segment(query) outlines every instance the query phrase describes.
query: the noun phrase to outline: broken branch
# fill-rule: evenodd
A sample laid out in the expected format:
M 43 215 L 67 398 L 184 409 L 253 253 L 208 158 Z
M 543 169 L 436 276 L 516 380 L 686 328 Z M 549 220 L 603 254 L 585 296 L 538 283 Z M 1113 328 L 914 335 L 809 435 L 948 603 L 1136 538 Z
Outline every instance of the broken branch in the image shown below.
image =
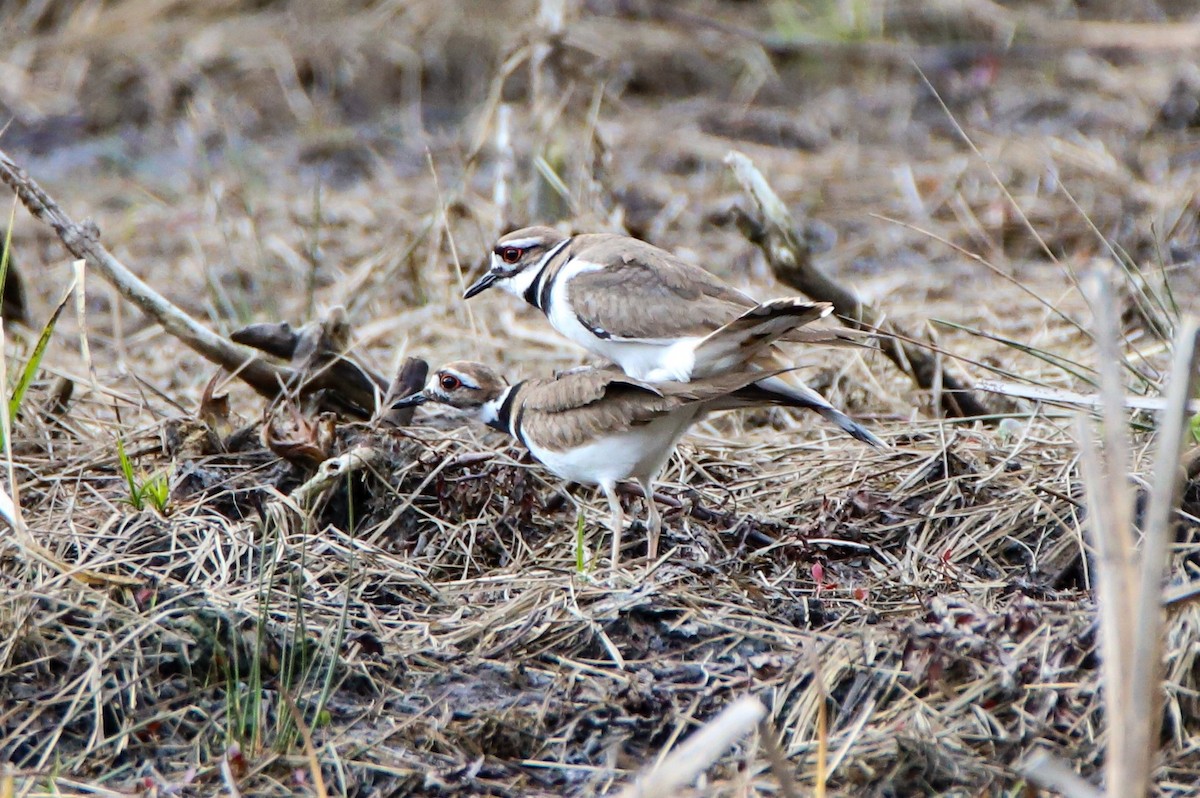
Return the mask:
M 990 411 L 959 378 L 945 371 L 937 358 L 926 350 L 892 336 L 893 330 L 878 310 L 862 302 L 854 293 L 825 274 L 813 262 L 814 247 L 807 239 L 784 204 L 749 158 L 741 153 L 732 150 L 726 158 L 742 188 L 753 200 L 757 212 L 735 211 L 738 227 L 746 238 L 762 250 L 777 279 L 813 299 L 832 303 L 837 314 L 852 327 L 880 332 L 880 350 L 901 370 L 910 375 L 922 390 L 940 389 L 942 408 L 948 415 L 962 417 L 990 415 Z
M 362 418 L 369 417 L 388 387 L 386 380 L 341 356 L 350 335 L 343 313 L 333 312 L 327 320 L 293 334 L 287 325 L 247 329 L 240 340 L 270 353 L 293 360 L 291 367 L 274 364 L 240 347 L 235 341 L 227 340 L 194 320 L 137 276 L 100 243 L 100 229 L 90 220 L 78 224 L 15 162 L 0 149 L 0 180 L 10 187 L 34 218 L 52 227 L 69 252 L 95 270 L 123 296 L 197 353 L 232 373 L 264 397 L 273 399 L 292 386 L 303 395 L 325 389 L 329 391 L 328 407 Z M 421 389 L 427 367 L 424 362 L 410 357 L 392 384 L 392 391 L 414 392 Z M 397 411 L 394 420 L 405 424 L 412 414 Z

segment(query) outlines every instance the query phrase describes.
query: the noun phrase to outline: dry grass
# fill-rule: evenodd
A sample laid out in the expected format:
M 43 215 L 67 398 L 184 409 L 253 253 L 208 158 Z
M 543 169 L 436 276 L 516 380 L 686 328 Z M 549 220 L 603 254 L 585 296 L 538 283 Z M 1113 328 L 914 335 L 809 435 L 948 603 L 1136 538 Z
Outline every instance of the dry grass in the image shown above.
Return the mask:
M 1070 414 L 1048 405 L 1001 401 L 991 423 L 938 421 L 936 394 L 918 392 L 876 352 L 798 351 L 813 385 L 874 425 L 896 448 L 872 452 L 805 417 L 769 412 L 718 418 L 688 438 L 664 478 L 664 565 L 633 589 L 610 590 L 577 573 L 572 538 L 581 511 L 589 547 L 600 550 L 604 502 L 585 489 L 568 496 L 512 442 L 443 414 L 403 430 L 339 423 L 335 453 L 369 445 L 379 459 L 300 507 L 293 492 L 313 473 L 275 458 L 257 438 L 264 402 L 232 384 L 230 416 L 199 413 L 208 367 L 91 277 L 80 314 L 68 307 L 14 430 L 12 464 L 29 541 L 6 534 L 0 546 L 0 755 L 10 763 L 0 795 L 149 793 L 590 795 L 616 791 L 731 702 L 750 693 L 764 703 L 797 787 L 837 795 L 1020 794 L 1022 761 L 1047 749 L 1096 782 L 1107 743 L 1082 488 Z M 539 375 L 580 361 L 540 320 L 501 295 L 460 302 L 462 281 L 501 226 L 562 218 L 578 229 L 626 227 L 764 296 L 781 291 L 730 222 L 738 187 L 722 161 L 732 147 L 748 153 L 787 203 L 838 234 L 820 265 L 868 298 L 899 328 L 934 341 L 972 380 L 993 376 L 1092 394 L 1096 360 L 1078 277 L 1115 248 L 1133 267 L 1122 294 L 1124 375 L 1131 391 L 1155 395 L 1164 386 L 1175 307 L 1198 311 L 1194 52 L 1081 50 L 1020 33 L 1006 52 L 1002 22 L 1038 9 L 963 4 L 1004 16 L 905 16 L 908 4 L 868 3 L 863 20 L 846 22 L 835 4 L 693 2 L 643 17 L 621 4 L 590 3 L 555 37 L 534 22 L 532 4 L 353 3 L 1 3 L 0 107 L 15 118 L 0 142 L 77 217 L 93 216 L 111 250 L 193 316 L 225 334 L 249 321 L 307 321 L 316 309 L 345 305 L 355 326 L 354 355 L 387 374 L 408 354 L 439 362 L 464 356 Z M 1167 618 L 1163 744 L 1156 772 L 1157 795 L 1190 795 L 1197 775 L 1200 609 L 1183 602 Z M 34 324 L 47 317 L 73 276 L 52 233 L 18 215 L 14 244 Z M 760 731 L 736 741 L 688 795 L 784 794 Z M 168 513 L 131 509 L 114 442 L 120 437 L 141 479 L 170 474 Z M 1187 485 L 1170 564 L 1173 582 L 1196 578 L 1198 486 Z M 1130 482 L 1148 485 L 1153 417 L 1135 415 Z M 1154 22 L 1168 43 L 1181 9 L 1149 1 L 1107 10 Z M 9 377 L 24 363 L 37 333 L 6 329 Z M 968 146 L 908 59 L 914 58 L 975 148 Z M 57 376 L 75 383 L 66 413 L 52 393 Z

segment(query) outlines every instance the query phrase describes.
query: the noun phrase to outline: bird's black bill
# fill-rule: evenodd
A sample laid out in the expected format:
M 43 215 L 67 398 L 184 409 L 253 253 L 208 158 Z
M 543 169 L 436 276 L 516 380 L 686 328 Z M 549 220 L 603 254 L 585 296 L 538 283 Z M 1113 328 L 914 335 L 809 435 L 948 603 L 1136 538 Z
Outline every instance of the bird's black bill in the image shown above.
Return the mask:
M 391 406 L 392 410 L 419 406 L 429 400 L 423 393 L 418 392 L 407 397 L 394 401 Z
M 490 287 L 501 276 L 494 272 L 490 271 L 482 276 L 464 291 L 464 299 L 469 299 Z

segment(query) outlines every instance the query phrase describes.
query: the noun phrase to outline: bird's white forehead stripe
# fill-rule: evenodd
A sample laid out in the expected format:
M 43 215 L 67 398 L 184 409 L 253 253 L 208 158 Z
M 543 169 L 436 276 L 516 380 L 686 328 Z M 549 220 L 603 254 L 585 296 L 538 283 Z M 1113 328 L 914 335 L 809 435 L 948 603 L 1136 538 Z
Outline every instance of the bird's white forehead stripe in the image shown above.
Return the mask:
M 500 246 L 509 247 L 514 247 L 521 249 L 544 243 L 544 238 L 540 237 L 531 237 L 509 240 L 501 240 L 499 243 Z
M 470 374 L 457 371 L 451 373 L 453 373 L 460 381 L 465 386 L 471 388 L 480 388 L 477 378 Z
M 443 369 L 436 373 L 433 379 L 433 383 L 440 385 L 440 380 L 442 376 L 451 376 L 457 378 L 461 384 L 469 388 L 478 388 L 480 387 L 476 378 L 467 373 L 453 369 Z

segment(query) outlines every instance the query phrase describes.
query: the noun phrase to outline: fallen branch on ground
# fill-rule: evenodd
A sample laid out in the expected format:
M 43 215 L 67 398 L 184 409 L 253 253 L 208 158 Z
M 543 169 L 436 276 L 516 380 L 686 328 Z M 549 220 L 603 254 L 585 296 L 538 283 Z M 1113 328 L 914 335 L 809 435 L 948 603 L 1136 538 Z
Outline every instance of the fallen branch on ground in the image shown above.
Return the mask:
M 851 326 L 881 332 L 880 350 L 902 371 L 910 375 L 922 390 L 938 390 L 943 410 L 949 415 L 959 417 L 983 416 L 993 414 L 958 378 L 947 372 L 937 357 L 919 346 L 891 336 L 892 330 L 879 311 L 863 302 L 851 291 L 824 274 L 813 262 L 813 249 L 788 210 L 750 159 L 742 153 L 731 151 L 726 158 L 744 191 L 752 198 L 756 209 L 754 214 L 736 208 L 737 224 L 744 236 L 762 250 L 777 279 L 813 299 L 833 303 L 836 313 Z
M 326 390 L 320 407 L 362 418 L 370 417 L 386 394 L 398 399 L 423 387 L 425 362 L 410 358 L 390 385 L 385 379 L 342 357 L 351 335 L 344 315 L 334 311 L 327 320 L 293 334 L 287 325 L 273 325 L 274 336 L 257 327 L 241 331 L 242 341 L 275 355 L 293 360 L 291 367 L 271 363 L 230 341 L 198 323 L 137 276 L 100 244 L 100 230 L 89 220 L 78 224 L 21 168 L 0 149 L 0 179 L 13 190 L 30 213 L 40 221 L 52 227 L 68 251 L 97 272 L 122 295 L 194 351 L 237 376 L 259 394 L 271 400 L 290 390 L 303 396 Z M 411 417 L 411 411 L 394 411 L 396 423 L 406 423 Z
M 344 356 L 352 338 L 349 323 L 343 308 L 335 305 L 324 319 L 308 323 L 296 332 L 287 322 L 254 324 L 236 331 L 230 336 L 233 342 L 250 346 L 285 360 L 296 373 L 305 375 L 301 396 L 318 391 L 327 391 L 321 409 L 329 409 L 360 418 L 370 417 L 376 407 L 389 407 L 392 402 L 421 390 L 428 373 L 428 364 L 420 358 L 408 357 L 389 385 L 379 375 Z M 391 425 L 407 425 L 415 412 L 413 408 L 389 409 L 383 418 Z

